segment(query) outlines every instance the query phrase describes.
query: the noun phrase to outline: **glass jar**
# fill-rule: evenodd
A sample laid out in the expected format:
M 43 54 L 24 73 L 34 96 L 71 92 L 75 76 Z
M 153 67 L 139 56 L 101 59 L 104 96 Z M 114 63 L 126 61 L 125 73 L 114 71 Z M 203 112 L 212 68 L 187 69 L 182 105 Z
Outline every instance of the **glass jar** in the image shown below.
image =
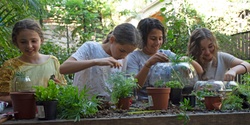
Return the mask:
M 18 76 L 14 77 L 12 84 L 12 91 L 19 92 L 29 92 L 33 90 L 32 88 L 32 84 L 29 76 Z
M 161 80 L 164 82 L 170 81 L 172 80 L 176 80 L 181 82 L 184 86 L 184 88 L 186 87 L 190 87 L 192 88 L 196 82 L 197 80 L 198 82 L 198 76 L 194 68 L 191 64 L 187 62 L 175 63 L 167 62 L 169 63 L 158 63 L 153 66 L 151 70 L 151 72 L 149 76 L 150 77 L 149 81 L 150 85 L 154 85 L 157 81 Z
M 197 81 L 194 87 L 194 91 L 198 91 L 202 90 L 200 91 L 204 90 L 213 91 L 219 92 L 220 91 L 225 91 L 225 86 L 223 82 L 222 81 L 218 81 L 211 80 L 207 81 Z

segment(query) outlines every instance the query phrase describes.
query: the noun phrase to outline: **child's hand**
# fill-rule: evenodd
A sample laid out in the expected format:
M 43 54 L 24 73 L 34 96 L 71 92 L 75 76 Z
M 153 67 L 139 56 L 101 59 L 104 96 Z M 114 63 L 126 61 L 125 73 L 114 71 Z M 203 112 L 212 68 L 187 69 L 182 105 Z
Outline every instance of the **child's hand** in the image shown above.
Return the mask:
M 151 66 L 157 63 L 158 62 L 169 62 L 169 60 L 168 56 L 163 53 L 159 52 L 160 53 L 156 53 L 152 56 L 150 58 L 148 61 L 148 67 L 150 65 Z
M 117 60 L 112 57 L 108 57 L 108 58 L 97 59 L 96 61 L 99 66 L 111 66 L 113 68 L 120 68 L 122 65 L 117 61 L 119 60 Z
M 224 80 L 227 81 L 234 81 L 236 74 L 236 72 L 235 71 L 231 69 L 232 70 L 227 71 L 224 76 Z
M 60 84 L 61 83 L 59 79 L 55 78 L 55 75 L 51 75 L 50 79 L 54 81 L 56 84 Z

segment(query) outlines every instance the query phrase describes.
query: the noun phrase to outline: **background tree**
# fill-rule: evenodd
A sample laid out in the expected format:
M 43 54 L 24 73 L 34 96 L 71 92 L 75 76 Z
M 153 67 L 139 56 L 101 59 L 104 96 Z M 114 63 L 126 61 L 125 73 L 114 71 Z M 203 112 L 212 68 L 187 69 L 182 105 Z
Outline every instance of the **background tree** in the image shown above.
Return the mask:
M 19 1 L 13 0 L 2 0 L 0 3 L 0 35 L 1 33 L 0 40 L 0 56 L 1 60 L 0 61 L 0 65 L 6 60 L 10 58 L 16 57 L 19 53 L 10 42 L 12 26 L 19 20 L 26 18 L 31 18 L 40 19 L 42 16 L 42 8 L 40 5 L 39 1 L 25 0 L 17 0 Z

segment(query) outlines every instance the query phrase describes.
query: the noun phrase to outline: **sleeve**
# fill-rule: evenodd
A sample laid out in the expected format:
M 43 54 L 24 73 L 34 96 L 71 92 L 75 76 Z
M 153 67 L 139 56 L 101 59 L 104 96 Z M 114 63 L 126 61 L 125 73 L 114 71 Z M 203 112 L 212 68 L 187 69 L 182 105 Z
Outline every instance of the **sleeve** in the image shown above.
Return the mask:
M 60 74 L 59 70 L 60 64 L 58 60 L 55 56 L 52 56 L 53 60 L 54 60 L 55 70 L 56 70 L 55 79 L 60 80 L 58 82 L 60 83 L 58 84 L 67 85 L 67 82 L 63 74 Z
M 233 55 L 223 52 L 221 52 L 219 53 L 221 57 L 223 60 L 223 62 L 226 67 L 227 68 L 231 68 L 231 65 L 233 61 L 235 58 Z
M 140 70 L 138 57 L 137 59 L 136 54 L 132 53 L 130 53 L 127 57 L 126 62 L 127 60 L 127 64 L 126 73 L 131 74 L 132 73 L 133 74 L 137 74 Z
M 125 59 L 122 59 L 122 67 L 121 71 L 124 72 L 126 72 L 127 66 L 127 57 L 129 56 L 126 56 Z
M 175 58 L 176 56 L 176 54 L 169 50 L 163 50 L 164 54 L 165 54 L 169 57 L 171 58 Z
M 83 60 L 87 59 L 87 58 L 89 54 L 89 52 L 92 52 L 88 49 L 91 48 L 88 46 L 91 46 L 90 42 L 86 42 L 79 48 L 78 49 L 73 55 L 72 53 L 72 57 L 76 59 L 77 60 Z
M 11 62 L 13 61 L 9 60 L 5 62 L 0 69 L 1 73 L 0 71 L 0 91 L 1 93 L 10 92 L 11 84 L 11 82 L 13 78 L 15 71 L 16 70 L 12 69 L 12 64 Z M 13 68 L 15 68 L 14 66 Z

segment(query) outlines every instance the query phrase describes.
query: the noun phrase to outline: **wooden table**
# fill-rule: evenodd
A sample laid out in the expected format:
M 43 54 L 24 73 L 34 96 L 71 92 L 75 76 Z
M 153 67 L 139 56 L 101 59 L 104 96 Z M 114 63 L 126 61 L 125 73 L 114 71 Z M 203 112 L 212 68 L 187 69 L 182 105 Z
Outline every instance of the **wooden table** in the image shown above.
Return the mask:
M 74 122 L 74 120 L 64 120 L 60 119 L 52 120 L 43 120 L 45 121 L 35 119 L 27 120 L 14 120 L 14 119 L 4 122 L 3 125 L 31 125 L 35 124 L 44 125 L 183 125 L 183 121 L 178 120 L 176 115 L 168 115 L 150 116 L 144 115 L 146 116 L 129 116 L 125 117 L 103 118 L 84 118 L 77 122 Z M 193 113 L 189 114 L 190 120 L 187 125 L 244 125 L 249 124 L 248 120 L 250 117 L 250 112 L 245 112 L 223 113 L 216 113 L 212 111 L 211 112 L 205 113 L 199 113 L 195 114 Z

